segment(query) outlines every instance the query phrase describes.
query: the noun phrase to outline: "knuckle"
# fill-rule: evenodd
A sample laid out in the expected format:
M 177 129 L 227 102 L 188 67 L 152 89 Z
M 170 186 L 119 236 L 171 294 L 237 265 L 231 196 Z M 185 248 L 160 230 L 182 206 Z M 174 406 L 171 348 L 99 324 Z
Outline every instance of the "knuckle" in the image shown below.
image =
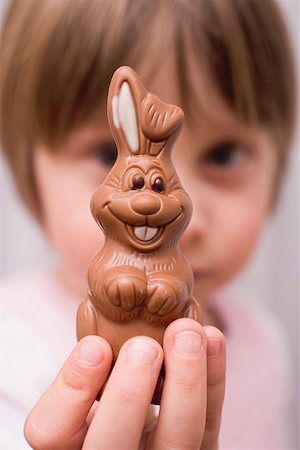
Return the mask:
M 74 364 L 72 370 L 62 370 L 58 376 L 50 386 L 47 392 L 48 400 L 51 405 L 63 405 L 64 407 L 70 404 L 70 403 L 80 405 L 83 407 L 96 397 L 97 394 L 101 387 L 101 383 L 96 385 L 95 382 L 91 382 L 91 376 L 88 376 L 89 369 L 75 365 Z
M 205 431 L 208 432 L 216 432 L 219 428 L 220 427 L 221 415 L 218 413 L 213 413 L 211 414 L 207 414 L 206 418 L 205 427 Z
M 140 400 L 143 396 L 143 392 L 141 388 L 140 387 L 133 384 L 125 383 L 127 384 L 120 384 L 117 389 L 118 393 L 118 398 L 121 403 L 128 404 L 128 402 L 133 403 L 134 403 Z
M 69 383 L 63 382 L 54 384 L 52 393 L 54 398 L 60 398 L 60 400 L 63 404 L 68 402 L 71 397 L 75 403 L 75 400 L 77 404 L 83 404 L 88 401 L 94 393 L 94 391 L 90 385 L 85 385 L 82 383 L 77 383 L 72 381 Z
M 66 370 L 61 372 L 61 377 L 57 378 L 57 383 L 54 385 L 58 385 L 61 389 L 71 389 L 75 391 L 78 391 L 83 389 L 85 384 L 84 380 L 86 377 L 87 371 L 88 370 L 83 367 L 79 367 L 77 364 L 76 366 L 72 367 L 72 371 L 68 371 Z
M 178 377 L 176 381 L 176 383 L 179 387 L 187 389 L 194 389 L 202 384 L 199 378 L 185 376 L 183 377 Z
M 69 390 L 78 391 L 89 391 L 91 386 L 89 382 L 93 373 L 96 370 L 92 367 L 79 365 L 77 363 L 67 368 L 66 368 L 60 372 L 60 375 L 57 379 L 57 383 L 59 386 Z
M 194 441 L 187 439 L 183 439 L 182 437 L 179 439 L 165 440 L 161 442 L 160 443 L 159 449 L 162 450 L 189 450 L 193 449 L 194 450 L 198 450 L 200 447 L 200 443 L 197 443 L 197 445 Z
M 198 364 L 189 364 L 184 367 L 182 371 L 175 373 L 175 382 L 179 387 L 184 388 L 187 390 L 193 390 L 202 387 L 204 382 L 201 370 L 199 368 Z M 205 384 L 206 382 L 206 377 L 205 379 Z
M 211 367 L 208 368 L 207 381 L 207 385 L 210 390 L 214 392 L 220 392 L 224 390 L 225 388 L 226 374 L 225 367 L 219 366 L 217 366 L 212 369 Z
M 208 372 L 207 381 L 207 385 L 209 389 L 215 391 L 213 392 L 221 391 L 225 389 L 225 384 L 226 374 L 225 369 L 221 367 L 218 367 L 214 369 L 216 370 L 211 370 L 211 368 Z

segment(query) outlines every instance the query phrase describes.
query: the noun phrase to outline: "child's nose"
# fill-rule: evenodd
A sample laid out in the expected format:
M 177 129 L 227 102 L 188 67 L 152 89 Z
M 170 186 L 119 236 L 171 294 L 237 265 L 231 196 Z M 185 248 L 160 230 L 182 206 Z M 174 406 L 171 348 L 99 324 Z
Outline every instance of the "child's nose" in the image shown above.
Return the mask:
M 144 215 L 149 215 L 154 214 L 160 210 L 161 206 L 161 202 L 159 198 L 155 195 L 154 195 L 143 193 L 139 194 L 136 194 L 131 200 L 131 206 L 134 212 Z

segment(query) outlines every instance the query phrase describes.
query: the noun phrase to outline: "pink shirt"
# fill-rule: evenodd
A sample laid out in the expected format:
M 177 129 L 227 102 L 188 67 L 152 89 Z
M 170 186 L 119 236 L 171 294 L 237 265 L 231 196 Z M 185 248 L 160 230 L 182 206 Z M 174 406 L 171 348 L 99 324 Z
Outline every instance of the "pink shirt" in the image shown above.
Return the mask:
M 23 436 L 23 426 L 25 418 L 32 406 L 56 375 L 60 367 L 73 348 L 76 342 L 75 329 L 75 320 L 78 303 L 57 281 L 52 275 L 36 272 L 27 272 L 9 277 L 0 283 L 1 315 L 0 331 L 1 335 L 0 408 L 1 419 L 0 446 L 1 450 L 12 450 L 29 448 Z M 220 450 L 262 450 L 266 449 L 279 450 L 288 448 L 285 442 L 286 426 L 286 414 L 288 403 L 288 391 L 287 364 L 282 363 L 282 358 L 286 361 L 282 338 L 277 325 L 267 315 L 248 310 L 244 305 L 225 294 L 212 299 L 212 307 L 225 326 L 225 334 L 227 341 L 227 369 L 226 392 L 220 438 Z

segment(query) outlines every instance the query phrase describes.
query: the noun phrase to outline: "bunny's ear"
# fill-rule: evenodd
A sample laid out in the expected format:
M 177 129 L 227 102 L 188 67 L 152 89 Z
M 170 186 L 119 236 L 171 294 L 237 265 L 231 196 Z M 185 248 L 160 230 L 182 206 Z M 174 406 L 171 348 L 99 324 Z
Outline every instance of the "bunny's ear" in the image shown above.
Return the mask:
M 177 106 L 171 105 L 161 101 L 157 96 L 147 92 L 135 71 L 126 65 L 118 69 L 113 75 L 110 86 L 108 95 L 107 110 L 110 127 L 118 148 L 118 152 L 125 152 L 128 154 L 145 154 L 156 156 L 161 153 L 170 153 L 172 145 L 180 130 L 184 119 L 183 111 Z
M 108 118 L 111 130 L 117 145 L 119 152 L 127 151 L 131 154 L 140 154 L 141 142 L 142 137 L 140 131 L 137 105 L 142 101 L 146 93 L 144 88 L 134 70 L 126 66 L 122 66 L 114 74 L 111 82 L 108 95 L 107 110 Z

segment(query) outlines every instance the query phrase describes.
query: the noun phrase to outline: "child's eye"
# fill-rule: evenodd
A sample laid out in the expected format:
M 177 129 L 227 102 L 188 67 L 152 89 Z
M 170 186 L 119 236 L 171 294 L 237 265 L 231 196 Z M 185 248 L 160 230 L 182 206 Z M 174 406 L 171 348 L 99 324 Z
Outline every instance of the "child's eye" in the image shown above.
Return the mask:
M 108 167 L 112 167 L 114 164 L 117 158 L 117 149 L 115 144 L 113 143 L 107 143 L 109 144 L 104 144 L 99 147 L 95 152 L 95 156 L 98 161 L 104 165 Z
M 225 142 L 227 143 L 222 143 L 215 146 L 207 152 L 204 158 L 204 162 L 209 166 L 222 169 L 223 168 L 232 168 L 232 166 L 235 166 L 241 162 L 246 153 L 246 149 L 242 146 L 236 143 L 232 142 Z

